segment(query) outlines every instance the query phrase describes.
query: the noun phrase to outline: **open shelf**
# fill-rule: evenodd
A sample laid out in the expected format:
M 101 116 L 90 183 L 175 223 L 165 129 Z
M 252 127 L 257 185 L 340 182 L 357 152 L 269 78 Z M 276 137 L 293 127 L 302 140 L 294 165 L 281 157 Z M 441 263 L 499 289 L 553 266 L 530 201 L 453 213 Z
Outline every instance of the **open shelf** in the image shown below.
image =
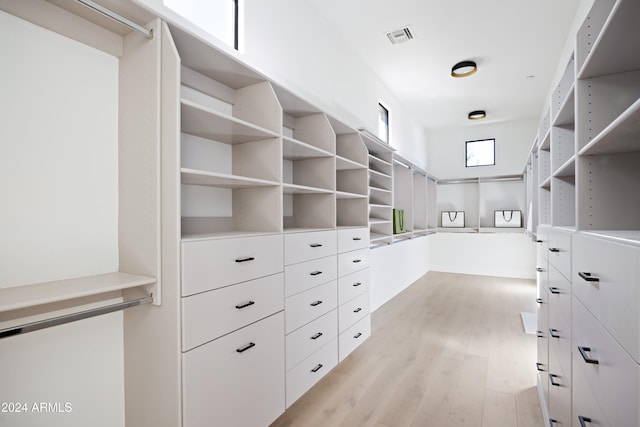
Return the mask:
M 564 100 L 557 115 L 554 120 L 553 125 L 556 126 L 561 126 L 575 123 L 575 82 L 571 87 L 568 96 Z
M 640 99 L 638 99 L 628 108 L 606 127 L 584 147 L 579 152 L 580 155 L 590 155 L 632 152 L 640 151 Z
M 283 194 L 290 194 L 288 195 L 297 194 L 333 194 L 333 191 L 325 189 L 314 187 L 305 186 L 286 183 L 282 183 Z
M 576 171 L 575 164 L 575 156 L 573 156 L 558 168 L 554 174 L 554 177 L 561 177 L 574 176 Z
M 334 155 L 326 150 L 324 150 L 286 136 L 283 136 L 283 158 L 289 160 L 312 159 L 316 158 L 331 157 Z
M 270 186 L 277 186 L 280 184 L 274 181 L 270 181 L 217 173 L 196 170 L 185 168 L 181 168 L 181 180 L 182 184 L 191 185 L 195 185 L 215 187 L 230 189 L 259 187 Z
M 26 285 L 0 289 L 0 313 L 74 299 L 78 298 L 149 285 L 155 283 L 156 279 L 152 277 L 121 272 L 113 272 L 104 274 Z

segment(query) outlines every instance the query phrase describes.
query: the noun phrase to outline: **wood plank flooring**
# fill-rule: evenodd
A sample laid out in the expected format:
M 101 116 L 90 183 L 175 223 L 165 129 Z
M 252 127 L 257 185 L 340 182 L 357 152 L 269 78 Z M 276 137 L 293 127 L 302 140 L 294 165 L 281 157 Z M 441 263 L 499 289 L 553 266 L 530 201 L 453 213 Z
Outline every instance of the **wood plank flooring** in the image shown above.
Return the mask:
M 536 336 L 524 332 L 520 315 L 522 311 L 535 312 L 536 282 L 527 280 L 430 272 L 372 314 L 372 336 L 288 409 L 272 426 L 339 427 L 371 426 L 376 427 L 441 427 L 464 426 L 493 427 L 543 427 L 543 421 L 536 388 Z

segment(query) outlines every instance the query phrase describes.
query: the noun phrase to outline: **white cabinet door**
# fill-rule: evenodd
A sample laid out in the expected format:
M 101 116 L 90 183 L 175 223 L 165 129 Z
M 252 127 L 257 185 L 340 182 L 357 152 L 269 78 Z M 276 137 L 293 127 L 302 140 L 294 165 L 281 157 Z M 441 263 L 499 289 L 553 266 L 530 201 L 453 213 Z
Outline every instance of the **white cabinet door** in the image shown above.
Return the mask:
M 282 235 L 251 236 L 250 237 L 208 240 L 187 241 L 182 243 L 182 296 L 186 296 L 249 280 L 283 271 L 283 240 Z
M 296 264 L 285 266 L 285 296 L 290 296 L 307 290 L 319 285 L 337 279 L 337 260 L 336 255 L 326 257 L 312 260 Z
M 371 333 L 371 323 L 370 316 L 368 315 L 362 319 L 339 335 L 339 361 L 343 360 L 369 337 Z
M 612 426 L 637 426 L 639 421 L 637 412 L 639 396 L 638 392 L 640 368 L 604 328 L 597 321 L 581 302 L 574 298 L 573 310 L 574 340 L 574 348 L 573 359 L 574 369 L 580 369 L 600 406 L 606 418 Z
M 287 334 L 323 315 L 337 307 L 337 282 L 334 280 L 285 299 L 286 324 L 285 329 Z
M 182 298 L 182 328 L 183 352 L 266 317 L 284 309 L 283 286 L 283 273 L 274 275 L 203 293 Z
M 293 264 L 317 258 L 333 255 L 337 253 L 337 235 L 335 230 L 324 231 L 297 233 L 289 233 L 284 235 L 284 259 L 285 265 Z
M 577 233 L 574 237 L 573 260 L 574 268 L 573 293 L 632 356 L 636 361 L 640 361 L 640 248 Z
M 184 427 L 202 427 L 219 426 L 232 427 L 265 426 L 274 421 L 285 409 L 284 335 L 283 326 L 285 316 L 279 313 L 183 354 L 183 417 Z

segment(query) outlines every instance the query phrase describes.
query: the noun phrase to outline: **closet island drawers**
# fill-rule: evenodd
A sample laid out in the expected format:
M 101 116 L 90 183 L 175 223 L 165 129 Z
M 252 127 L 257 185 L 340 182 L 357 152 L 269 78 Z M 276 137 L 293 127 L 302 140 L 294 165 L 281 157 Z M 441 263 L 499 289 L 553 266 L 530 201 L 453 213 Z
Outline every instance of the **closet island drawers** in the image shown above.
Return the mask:
M 369 244 L 369 228 L 350 228 L 348 229 L 344 229 L 338 230 L 338 252 L 342 253 L 352 251 L 354 250 L 367 248 Z
M 335 280 L 289 297 L 285 301 L 286 325 L 285 329 L 287 334 L 308 323 L 316 318 L 325 314 L 337 307 L 337 301 L 336 282 Z
M 369 295 L 370 284 L 369 279 L 369 269 L 363 269 L 345 276 L 338 279 L 338 304 L 342 304 L 360 295 L 365 293 Z
M 206 292 L 188 297 L 182 298 L 183 334 L 183 352 L 209 341 L 212 340 L 284 309 L 283 288 L 283 273 L 274 275 Z
M 362 249 L 358 250 L 345 253 L 338 254 L 338 267 L 339 275 L 342 276 L 347 275 L 368 267 L 369 249 Z
M 292 404 L 326 374 L 338 364 L 338 356 L 337 339 L 334 339 L 305 359 L 286 373 L 286 403 L 287 407 Z
M 182 246 L 182 295 L 186 296 L 280 272 L 283 270 L 283 239 L 281 234 L 223 239 L 183 241 Z
M 337 260 L 335 255 L 326 257 L 291 265 L 285 266 L 285 296 L 290 296 L 299 293 L 326 282 L 337 279 Z
M 640 419 L 638 414 L 640 391 L 640 367 L 593 316 L 581 302 L 574 298 L 573 310 L 574 340 L 573 364 L 575 370 L 579 370 L 595 399 L 598 403 L 604 417 L 611 426 L 638 426 Z
M 281 312 L 183 354 L 183 427 L 207 427 L 213 425 L 234 427 L 259 426 L 269 425 L 285 410 L 284 333 L 284 316 Z
M 640 303 L 640 248 L 593 236 L 578 233 L 574 238 L 573 262 L 574 266 L 573 289 L 574 294 L 630 354 L 636 361 L 640 361 L 640 311 L 637 307 Z
M 337 316 L 334 309 L 326 314 L 303 326 L 286 336 L 286 370 L 290 369 L 331 341 L 337 336 L 338 322 Z
M 368 293 L 359 296 L 341 305 L 340 306 L 338 311 L 339 327 L 340 325 L 339 332 L 341 333 L 358 321 L 366 316 L 370 314 L 370 297 Z
M 557 229 L 550 229 L 548 232 L 548 258 L 549 264 L 557 268 L 558 270 L 566 279 L 571 280 L 571 244 L 573 231 Z

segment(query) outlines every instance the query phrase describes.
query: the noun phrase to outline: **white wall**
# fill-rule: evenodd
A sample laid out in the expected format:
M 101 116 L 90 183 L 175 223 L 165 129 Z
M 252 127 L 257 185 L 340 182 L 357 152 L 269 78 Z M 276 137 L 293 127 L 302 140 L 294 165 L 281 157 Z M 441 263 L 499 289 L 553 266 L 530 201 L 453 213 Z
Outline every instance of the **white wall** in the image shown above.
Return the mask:
M 272 0 L 268 1 L 247 1 L 245 8 L 246 31 L 244 60 L 261 72 L 329 114 L 355 128 L 363 127 L 374 133 L 377 129 L 377 107 L 380 99 L 389 107 L 391 116 L 390 143 L 403 155 L 422 167 L 426 167 L 427 145 L 425 130 L 397 100 L 367 64 L 345 45 L 330 25 L 310 3 L 305 1 Z
M 536 247 L 534 242 L 522 233 L 482 233 L 478 234 L 456 233 L 438 233 L 430 238 L 429 254 L 430 270 L 437 271 L 480 275 L 536 279 Z
M 482 124 L 476 123 L 463 127 L 451 129 L 435 129 L 429 131 L 428 166 L 430 171 L 440 179 L 480 177 L 488 177 L 502 175 L 517 175 L 523 173 L 528 156 L 537 132 L 539 122 L 537 119 Z M 465 167 L 465 141 L 482 139 L 495 137 L 496 143 L 496 165 L 470 168 Z

